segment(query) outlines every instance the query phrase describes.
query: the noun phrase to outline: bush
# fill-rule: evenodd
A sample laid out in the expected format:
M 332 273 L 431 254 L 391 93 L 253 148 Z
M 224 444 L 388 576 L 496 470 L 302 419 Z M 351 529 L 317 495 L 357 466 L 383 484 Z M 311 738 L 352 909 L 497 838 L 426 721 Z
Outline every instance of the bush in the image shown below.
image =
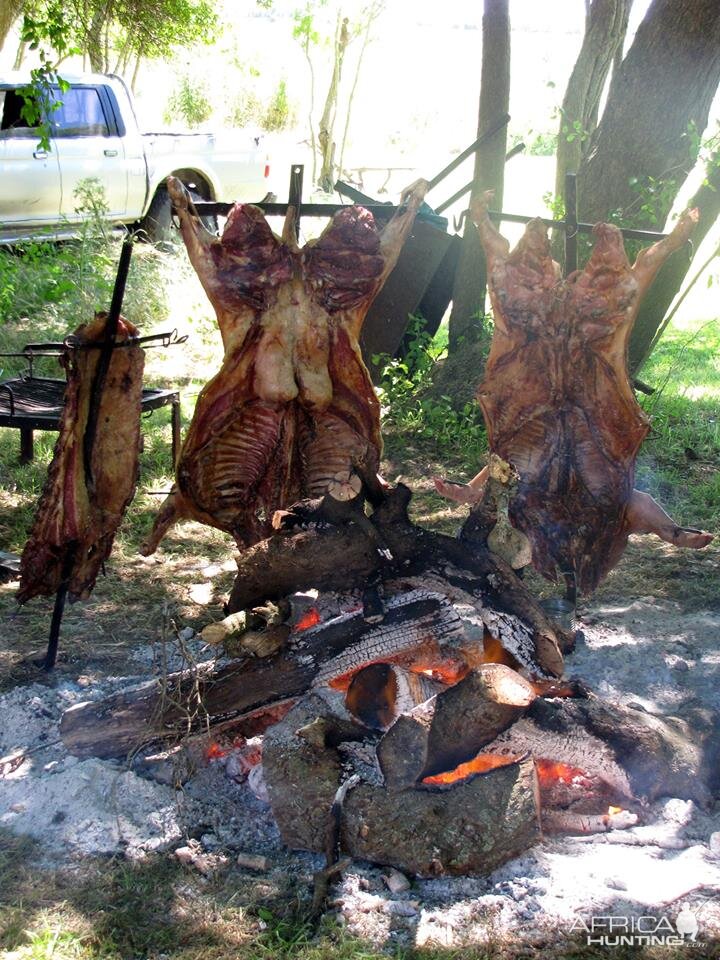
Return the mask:
M 179 84 L 169 98 L 164 115 L 165 122 L 169 124 L 176 119 L 182 120 L 189 128 L 195 128 L 209 119 L 213 110 L 205 83 L 192 80 L 189 76 L 185 74 L 181 79 Z

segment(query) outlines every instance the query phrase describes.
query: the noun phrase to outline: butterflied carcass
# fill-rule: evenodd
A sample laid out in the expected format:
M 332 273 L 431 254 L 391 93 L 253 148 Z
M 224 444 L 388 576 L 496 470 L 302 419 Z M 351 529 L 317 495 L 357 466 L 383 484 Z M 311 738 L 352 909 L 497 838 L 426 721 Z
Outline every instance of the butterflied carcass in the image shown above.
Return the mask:
M 381 450 L 378 402 L 357 343 L 368 307 L 394 267 L 428 185 L 420 180 L 403 193 L 402 206 L 380 232 L 371 213 L 355 205 L 337 213 L 319 238 L 299 248 L 293 237 L 294 210 L 289 210 L 282 238 L 273 233 L 259 207 L 237 203 L 230 212 L 221 239 L 205 231 L 182 184 L 172 177 L 167 182 L 189 256 L 217 315 L 225 350 L 222 368 L 201 392 L 176 468 L 176 483 L 161 510 L 142 552 L 151 554 L 174 521 L 189 517 L 231 533 L 239 544 L 250 544 L 269 534 L 272 513 L 302 497 L 323 494 L 332 479 L 342 483 L 359 476 L 370 494 L 378 487 L 377 473 Z
M 22 604 L 36 595 L 52 595 L 66 579 L 70 595 L 84 599 L 91 592 L 103 563 L 110 553 L 116 531 L 134 494 L 138 469 L 144 352 L 138 345 L 129 345 L 113 349 L 98 401 L 96 428 L 88 459 L 85 440 L 96 374 L 105 337 L 107 315 L 99 312 L 92 322 L 78 328 L 61 360 L 67 372 L 67 384 L 59 436 L 31 533 L 22 555 L 18 599 Z M 115 342 L 122 343 L 138 335 L 135 326 L 120 316 Z
M 603 223 L 594 228 L 594 248 L 586 266 L 564 280 L 551 256 L 546 229 L 540 220 L 531 222 L 513 252 L 487 216 L 487 196 L 470 209 L 486 254 L 494 324 L 492 346 L 478 395 L 487 427 L 490 450 L 515 467 L 520 479 L 509 505 L 509 521 L 531 541 L 533 565 L 551 580 L 559 573 L 572 574 L 583 591 L 592 591 L 621 557 L 630 532 L 650 532 L 675 545 L 701 548 L 713 540 L 709 533 L 679 527 L 649 495 L 634 490 L 635 460 L 650 423 L 635 399 L 627 372 L 627 344 L 641 299 L 667 257 L 685 243 L 697 220 L 697 211 L 685 212 L 670 236 L 641 252 L 632 267 L 626 256 L 620 229 Z M 486 468 L 463 489 L 439 481 L 439 490 L 454 498 L 472 501 L 481 497 L 487 475 Z

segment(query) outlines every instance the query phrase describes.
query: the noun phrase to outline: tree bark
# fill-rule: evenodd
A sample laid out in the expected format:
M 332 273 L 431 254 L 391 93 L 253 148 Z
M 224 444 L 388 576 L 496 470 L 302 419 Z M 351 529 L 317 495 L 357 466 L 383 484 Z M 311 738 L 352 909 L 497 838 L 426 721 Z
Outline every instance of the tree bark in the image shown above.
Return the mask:
M 438 371 L 434 391 L 448 397 L 458 410 L 474 399 L 474 391 L 481 378 L 489 341 L 484 322 L 486 287 L 486 264 L 479 238 L 471 220 L 466 218 L 462 245 L 453 288 L 453 302 L 449 324 L 449 357 Z M 510 83 L 510 33 L 509 0 L 484 0 L 481 82 L 478 123 L 478 136 L 493 125 L 501 115 L 508 114 Z M 506 126 L 480 147 L 475 156 L 473 198 L 489 188 L 495 191 L 494 209 L 502 209 L 507 131 Z
M 1 51 L 9 33 L 16 20 L 20 17 L 26 4 L 26 0 L 4 0 L 0 5 L 0 49 Z
M 560 112 L 556 165 L 555 198 L 564 200 L 565 173 L 577 173 L 587 144 L 587 139 L 597 126 L 599 102 L 611 68 L 618 53 L 622 51 L 632 0 L 593 0 L 587 12 L 584 38 L 580 51 L 567 85 Z
M 663 329 L 663 321 L 689 270 L 692 262 L 692 251 L 686 246 L 672 255 L 658 273 L 641 306 L 632 332 L 629 349 L 629 366 L 631 374 L 635 374 L 648 359 Z M 692 237 L 693 250 L 697 249 L 720 215 L 720 151 L 713 154 L 708 162 L 704 181 L 689 202 L 688 207 L 698 207 L 700 216 Z
M 321 154 L 321 167 L 319 179 L 319 186 L 326 192 L 332 192 L 334 184 L 335 155 L 334 128 L 339 86 L 345 54 L 350 38 L 348 27 L 348 19 L 344 18 L 338 24 L 334 43 L 332 75 L 319 125 L 318 138 Z
M 612 80 L 605 109 L 578 171 L 578 200 L 580 220 L 593 222 L 620 218 L 625 225 L 652 229 L 664 224 L 679 189 L 697 160 L 700 137 L 706 126 L 709 110 L 720 80 L 720 4 L 715 0 L 653 0 L 622 65 Z

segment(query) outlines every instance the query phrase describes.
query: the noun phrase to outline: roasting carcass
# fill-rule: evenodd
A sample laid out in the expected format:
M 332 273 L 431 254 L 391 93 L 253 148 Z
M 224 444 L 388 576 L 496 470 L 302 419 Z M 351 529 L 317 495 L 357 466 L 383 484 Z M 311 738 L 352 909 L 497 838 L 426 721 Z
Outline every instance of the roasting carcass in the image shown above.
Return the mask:
M 670 236 L 641 252 L 631 268 L 618 227 L 599 223 L 594 229 L 595 246 L 585 267 L 563 280 L 550 252 L 546 229 L 539 219 L 531 222 L 513 252 L 487 216 L 488 196 L 472 205 L 471 214 L 478 228 L 488 263 L 488 284 L 494 315 L 494 332 L 490 353 L 478 395 L 487 427 L 490 450 L 515 466 L 521 479 L 508 511 L 512 524 L 530 539 L 534 566 L 551 580 L 559 573 L 574 574 L 579 589 L 591 592 L 621 557 L 630 533 L 650 532 L 675 545 L 699 548 L 711 542 L 711 534 L 679 527 L 649 495 L 633 490 L 636 457 L 650 423 L 636 401 L 627 375 L 627 342 L 642 298 L 666 258 L 685 243 L 697 220 L 697 211 L 685 212 Z M 440 482 L 437 487 L 450 496 L 471 501 L 480 497 L 488 473 L 484 469 L 463 492 Z
M 259 207 L 236 203 L 219 240 L 204 229 L 181 182 L 169 177 L 168 186 L 191 261 L 216 312 L 225 350 L 222 368 L 202 391 L 177 464 L 175 484 L 142 551 L 151 554 L 174 521 L 189 517 L 231 533 L 240 544 L 250 544 L 269 534 L 272 512 L 304 496 L 320 496 L 335 477 L 342 482 L 357 473 L 371 492 L 378 489 L 377 473 L 381 450 L 378 401 L 358 347 L 358 337 L 368 308 L 394 266 L 426 189 L 426 181 L 419 181 L 403 194 L 403 206 L 380 232 L 372 215 L 361 207 L 352 206 L 337 213 L 321 236 L 300 249 L 293 238 L 294 209 L 289 210 L 282 239 L 273 234 Z
M 140 442 L 140 423 L 144 353 L 140 347 L 132 345 L 114 349 L 99 400 L 97 423 L 89 464 L 85 462 L 84 439 L 90 411 L 93 386 L 105 335 L 107 314 L 98 312 L 92 322 L 79 327 L 61 361 L 67 372 L 67 384 L 59 436 L 31 533 L 22 555 L 18 601 L 23 603 L 37 595 L 52 595 L 66 579 L 71 597 L 86 598 L 92 590 L 101 567 L 111 550 L 115 533 L 134 493 L 137 477 Z M 118 344 L 138 334 L 133 324 L 120 316 L 116 338 Z

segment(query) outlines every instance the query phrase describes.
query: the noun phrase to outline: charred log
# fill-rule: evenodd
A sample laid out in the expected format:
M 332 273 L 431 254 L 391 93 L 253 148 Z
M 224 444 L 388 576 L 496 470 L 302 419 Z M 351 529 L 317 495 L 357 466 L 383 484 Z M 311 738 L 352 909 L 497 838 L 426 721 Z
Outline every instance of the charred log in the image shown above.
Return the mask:
M 536 843 L 540 837 L 535 769 L 530 761 L 510 765 L 446 789 L 416 788 L 397 796 L 378 783 L 360 783 L 350 788 L 344 798 L 340 828 L 340 852 L 396 867 L 424 877 L 446 874 L 484 874 Z M 317 696 L 301 702 L 284 720 L 266 733 L 262 763 L 272 808 L 284 842 L 291 847 L 322 851 L 327 815 L 340 784 L 349 775 L 343 768 L 337 745 L 344 739 L 358 739 L 361 733 L 337 705 Z M 297 732 L 320 715 L 325 722 L 325 739 L 311 746 Z
M 463 649 L 467 642 L 461 621 L 451 604 L 437 594 L 414 592 L 390 600 L 384 621 L 380 624 L 368 624 L 360 612 L 345 614 L 295 636 L 293 644 L 269 658 L 237 660 L 219 668 L 211 664 L 192 673 L 179 673 L 97 702 L 82 703 L 65 712 L 61 722 L 61 735 L 66 748 L 76 756 L 119 757 L 143 744 L 160 739 L 174 739 L 206 724 L 245 721 L 263 729 L 260 717 L 267 715 L 266 726 L 277 721 L 276 710 L 306 693 L 311 686 L 344 685 L 362 666 L 381 661 L 421 661 L 425 655 L 433 662 L 445 662 L 459 670 L 466 661 Z
M 471 672 L 461 681 L 398 719 L 378 743 L 378 759 L 387 785 L 391 790 L 403 789 L 418 783 L 425 777 L 451 769 L 475 756 L 481 748 L 492 741 L 522 715 L 536 697 L 531 683 L 510 668 L 500 664 L 485 664 Z
M 321 502 L 303 502 L 293 506 L 285 515 L 282 526 L 291 528 L 301 524 L 320 524 L 318 529 L 297 532 L 292 536 L 276 536 L 255 545 L 238 557 L 238 575 L 227 606 L 229 613 L 254 606 L 269 594 L 278 598 L 322 583 L 325 589 L 347 589 L 379 571 L 407 575 L 435 568 L 451 583 L 460 587 L 479 599 L 492 612 L 493 622 L 490 630 L 521 664 L 554 676 L 562 676 L 563 665 L 558 643 L 570 644 L 571 638 L 555 631 L 541 609 L 508 564 L 484 549 L 471 550 L 457 539 L 423 529 L 411 523 L 406 512 L 411 492 L 401 484 L 388 494 L 368 520 L 377 533 L 373 540 L 359 524 L 350 522 L 342 526 L 327 525 Z M 391 552 L 392 564 L 388 562 L 377 549 L 378 540 Z

